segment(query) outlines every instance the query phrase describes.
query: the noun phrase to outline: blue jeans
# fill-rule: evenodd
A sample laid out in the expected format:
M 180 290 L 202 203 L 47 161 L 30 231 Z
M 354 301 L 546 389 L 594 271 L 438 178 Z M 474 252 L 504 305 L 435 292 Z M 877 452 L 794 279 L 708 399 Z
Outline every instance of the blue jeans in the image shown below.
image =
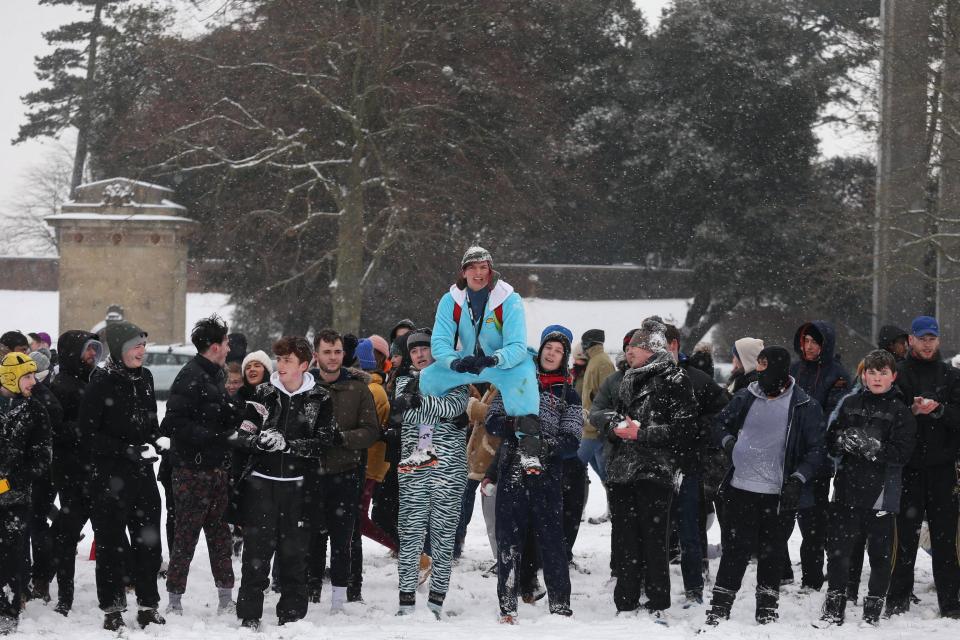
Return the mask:
M 701 478 L 699 474 L 684 474 L 677 497 L 678 534 L 681 551 L 681 570 L 685 591 L 703 589 L 703 551 L 700 533 L 700 518 Z
M 605 462 L 603 450 L 604 448 L 604 441 L 602 438 L 590 439 L 585 438 L 581 440 L 577 455 L 583 464 L 592 466 L 594 470 L 602 482 L 606 482 Z

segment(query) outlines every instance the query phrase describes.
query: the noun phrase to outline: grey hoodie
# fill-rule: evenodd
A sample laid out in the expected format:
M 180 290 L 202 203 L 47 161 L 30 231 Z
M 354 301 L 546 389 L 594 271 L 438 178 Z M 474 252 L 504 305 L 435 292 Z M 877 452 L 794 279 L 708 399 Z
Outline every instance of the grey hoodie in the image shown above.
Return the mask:
M 734 469 L 731 486 L 746 491 L 762 494 L 779 494 L 783 483 L 783 471 L 790 406 L 794 382 L 791 377 L 790 385 L 776 398 L 768 398 L 759 387 L 759 383 L 753 382 L 747 388 L 756 397 L 745 418 L 732 454 Z

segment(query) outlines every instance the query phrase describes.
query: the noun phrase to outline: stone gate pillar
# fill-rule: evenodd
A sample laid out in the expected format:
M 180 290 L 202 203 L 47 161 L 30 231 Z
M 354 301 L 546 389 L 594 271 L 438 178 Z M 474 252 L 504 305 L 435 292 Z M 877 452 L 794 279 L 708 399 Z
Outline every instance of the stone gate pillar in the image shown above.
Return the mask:
M 123 308 L 125 318 L 139 325 L 148 332 L 150 341 L 161 343 L 185 342 L 187 266 L 187 239 L 197 223 L 186 217 L 186 209 L 170 200 L 174 192 L 166 187 L 122 178 L 114 178 L 78 186 L 75 199 L 64 204 L 60 213 L 45 219 L 55 230 L 60 254 L 59 271 L 59 330 L 80 329 L 88 330 L 104 320 L 109 307 L 116 304 Z

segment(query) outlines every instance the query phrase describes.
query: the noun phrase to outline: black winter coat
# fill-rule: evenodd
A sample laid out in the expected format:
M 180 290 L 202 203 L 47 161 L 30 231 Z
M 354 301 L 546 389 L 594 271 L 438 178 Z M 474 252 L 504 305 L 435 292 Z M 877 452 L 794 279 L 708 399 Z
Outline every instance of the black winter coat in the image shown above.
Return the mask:
M 601 418 L 595 424 L 606 438 L 605 448 L 607 481 L 616 484 L 627 484 L 639 481 L 650 481 L 666 487 L 673 487 L 675 474 L 679 471 L 681 459 L 696 439 L 697 429 L 696 419 L 697 407 L 690 380 L 668 352 L 658 352 L 644 366 L 626 371 L 618 388 L 617 413 L 629 416 L 642 425 L 636 441 L 624 440 L 613 433 L 615 425 Z
M 792 386 L 786 447 L 782 475 L 785 483 L 793 473 L 798 473 L 806 479 L 798 508 L 813 507 L 814 501 L 810 482 L 816 475 L 818 470 L 825 466 L 826 455 L 822 413 L 821 407 L 794 382 Z M 729 403 L 715 418 L 713 428 L 714 444 L 720 447 L 727 436 L 737 438 L 749 411 L 756 399 L 751 389 L 745 389 L 738 392 Z M 732 465 L 720 488 L 721 492 L 730 483 L 734 469 Z
M 682 462 L 682 471 L 686 474 L 702 472 L 707 458 L 716 450 L 712 445 L 712 425 L 714 417 L 724 408 L 729 400 L 727 393 L 708 375 L 703 370 L 689 366 L 681 366 L 690 380 L 697 406 L 697 434 Z
M 90 380 L 92 369 L 82 363 L 81 358 L 85 347 L 90 340 L 98 340 L 97 334 L 85 331 L 71 330 L 62 335 L 58 342 L 60 348 L 60 367 L 59 372 L 50 385 L 50 389 L 57 399 L 63 412 L 61 424 L 52 424 L 54 475 L 66 483 L 85 482 L 88 476 L 89 462 L 81 453 L 86 448 L 81 446 L 81 437 L 79 425 L 79 416 L 86 386 Z
M 933 360 L 928 361 L 915 358 L 912 353 L 897 366 L 898 377 L 896 383 L 907 406 L 912 405 L 914 397 L 930 398 L 941 403 L 941 407 L 930 415 L 916 415 L 916 445 L 907 467 L 922 468 L 955 463 L 960 447 L 960 371 L 941 361 L 938 354 Z
M 225 389 L 223 368 L 198 354 L 181 369 L 172 384 L 164 419 L 160 426 L 161 432 L 172 438 L 171 461 L 173 466 L 194 469 L 210 469 L 221 468 L 229 461 L 232 447 L 226 438 L 240 426 L 241 409 L 228 398 Z
M 879 397 L 868 389 L 862 388 L 842 399 L 836 415 L 828 427 L 827 448 L 830 455 L 839 460 L 839 467 L 834 482 L 834 502 L 863 509 L 872 509 L 882 491 L 883 501 L 880 509 L 893 513 L 899 512 L 899 504 L 902 487 L 902 469 L 912 454 L 916 438 L 916 423 L 911 411 L 901 400 L 898 391 L 894 388 Z M 843 450 L 840 443 L 843 435 L 850 432 L 875 439 L 882 444 L 875 460 L 869 460 L 863 456 Z
M 835 330 L 831 324 L 821 321 L 814 321 L 808 324 L 816 327 L 824 339 L 819 359 L 814 362 L 804 360 L 800 342 L 805 329 L 808 325 L 801 326 L 797 331 L 794 338 L 794 349 L 800 359 L 791 365 L 790 372 L 799 386 L 818 403 L 823 411 L 824 420 L 831 415 L 841 399 L 852 390 L 851 377 L 835 357 Z
M 267 407 L 268 415 L 257 431 L 249 430 L 250 423 L 259 424 L 260 418 L 249 404 L 245 413 L 244 427 L 240 429 L 240 445 L 250 454 L 249 471 L 276 478 L 293 478 L 307 475 L 308 471 L 315 471 L 324 448 L 320 443 L 319 437 L 322 432 L 336 428 L 333 400 L 328 390 L 318 385 L 304 392 L 291 396 L 279 390 L 269 381 L 258 386 L 252 401 Z M 259 431 L 274 430 L 282 434 L 288 448 L 281 452 L 264 452 L 256 448 L 255 444 Z
M 106 368 L 95 370 L 85 389 L 80 411 L 79 424 L 83 447 L 95 473 L 125 474 L 142 475 L 149 466 L 142 461 L 140 446 L 148 444 L 153 445 L 160 434 L 157 419 L 157 407 L 152 375 L 146 367 L 130 370 L 109 360 Z M 148 469 L 152 475 L 152 466 Z
M 25 398 L 21 396 L 13 399 L 6 410 L 0 415 L 0 478 L 9 482 L 9 489 L 0 495 L 0 508 L 16 505 L 29 505 L 31 498 L 31 487 L 34 481 L 48 473 L 52 455 L 51 434 L 47 413 L 41 403 L 34 398 Z

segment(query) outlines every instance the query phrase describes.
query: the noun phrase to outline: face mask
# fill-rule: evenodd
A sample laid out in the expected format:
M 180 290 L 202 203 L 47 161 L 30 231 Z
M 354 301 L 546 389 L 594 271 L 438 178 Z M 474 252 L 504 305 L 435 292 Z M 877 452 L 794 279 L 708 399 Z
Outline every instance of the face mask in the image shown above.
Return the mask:
M 790 376 L 785 372 L 774 371 L 769 368 L 758 373 L 758 383 L 762 391 L 767 395 L 777 395 L 787 384 Z
M 758 372 L 758 383 L 762 391 L 767 395 L 777 395 L 789 382 L 790 353 L 781 347 L 774 346 L 763 349 L 758 356 L 758 360 L 764 359 L 768 366 L 762 371 Z

